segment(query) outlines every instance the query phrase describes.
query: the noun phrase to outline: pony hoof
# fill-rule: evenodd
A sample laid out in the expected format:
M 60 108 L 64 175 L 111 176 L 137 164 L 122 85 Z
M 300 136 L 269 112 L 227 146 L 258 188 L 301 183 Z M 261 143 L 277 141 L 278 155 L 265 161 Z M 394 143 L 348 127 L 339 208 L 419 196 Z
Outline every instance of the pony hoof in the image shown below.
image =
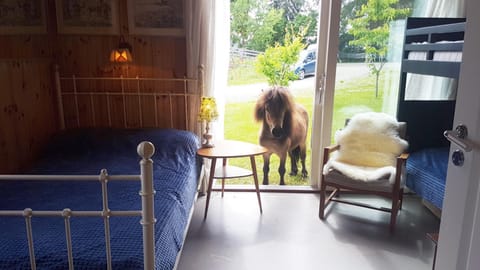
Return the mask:
M 288 174 L 291 176 L 296 176 L 297 174 L 297 172 L 293 172 L 293 171 Z
M 280 182 L 280 185 L 285 185 L 285 182 Z
M 302 178 L 305 179 L 308 177 L 308 173 L 304 172 L 306 173 L 302 173 Z

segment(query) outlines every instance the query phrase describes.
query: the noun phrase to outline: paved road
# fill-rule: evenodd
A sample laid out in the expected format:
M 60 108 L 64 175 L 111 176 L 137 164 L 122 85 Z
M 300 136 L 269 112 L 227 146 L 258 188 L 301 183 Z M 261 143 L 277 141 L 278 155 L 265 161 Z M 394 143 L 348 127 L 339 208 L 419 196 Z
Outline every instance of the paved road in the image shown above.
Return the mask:
M 225 98 L 227 103 L 254 101 L 258 97 L 262 90 L 268 88 L 268 83 L 259 83 L 255 84 L 234 86 L 228 86 Z M 367 65 L 364 63 L 339 63 L 337 66 L 336 81 L 345 81 L 361 77 L 367 76 L 369 72 Z M 303 93 L 311 90 L 313 93 L 315 82 L 315 77 L 308 77 L 303 80 L 292 81 L 289 87 L 294 94 L 296 93 L 294 92 Z

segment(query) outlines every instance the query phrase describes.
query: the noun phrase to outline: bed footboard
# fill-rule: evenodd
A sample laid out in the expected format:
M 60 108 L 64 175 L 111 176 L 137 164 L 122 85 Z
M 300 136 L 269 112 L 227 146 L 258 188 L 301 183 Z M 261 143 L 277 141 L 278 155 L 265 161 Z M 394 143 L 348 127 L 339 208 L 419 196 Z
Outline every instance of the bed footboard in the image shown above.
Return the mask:
M 110 245 L 110 217 L 114 217 L 141 216 L 140 224 L 142 225 L 143 233 L 143 241 L 144 269 L 149 270 L 154 269 L 155 265 L 155 259 L 154 226 L 156 221 L 154 211 L 154 197 L 155 191 L 153 185 L 153 162 L 151 158 L 155 151 L 154 145 L 150 142 L 144 141 L 139 144 L 137 148 L 137 153 L 141 157 L 140 164 L 140 175 L 108 175 L 107 169 L 102 169 L 99 175 L 0 175 L 0 181 L 96 181 L 100 181 L 102 192 L 102 210 L 94 211 L 79 211 L 74 209 L 66 208 L 54 211 L 37 210 L 30 208 L 26 208 L 22 210 L 0 210 L 0 217 L 24 217 L 26 226 L 26 236 L 28 243 L 31 269 L 36 269 L 36 261 L 34 249 L 32 218 L 43 217 L 56 217 L 63 218 L 66 238 L 66 245 L 69 269 L 74 269 L 74 261 L 72 247 L 70 217 L 98 217 L 103 218 L 106 253 L 107 269 L 112 269 L 112 261 Z M 140 192 L 142 209 L 137 211 L 133 210 L 121 211 L 110 211 L 108 201 L 108 191 L 107 186 L 110 181 L 141 181 L 141 190 Z

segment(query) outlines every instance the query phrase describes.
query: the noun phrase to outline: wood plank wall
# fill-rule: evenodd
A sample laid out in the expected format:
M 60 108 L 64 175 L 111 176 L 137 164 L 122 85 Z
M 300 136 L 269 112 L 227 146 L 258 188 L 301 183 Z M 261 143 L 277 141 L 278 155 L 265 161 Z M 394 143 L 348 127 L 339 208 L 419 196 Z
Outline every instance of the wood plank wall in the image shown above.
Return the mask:
M 112 48 L 117 47 L 121 35 L 92 35 L 80 34 L 70 35 L 58 34 L 56 29 L 55 0 L 45 0 L 45 8 L 47 20 L 47 33 L 32 35 L 3 35 L 0 31 L 0 173 L 10 173 L 18 171 L 21 167 L 28 167 L 30 161 L 34 159 L 49 137 L 59 129 L 56 113 L 56 102 L 54 92 L 53 65 L 58 63 L 61 75 L 92 76 L 160 77 L 179 78 L 186 76 L 186 43 L 184 37 L 155 36 L 135 36 L 128 33 L 127 5 L 126 0 L 118 0 L 121 33 L 127 42 L 132 45 L 134 62 L 127 65 L 113 64 L 109 62 L 109 54 Z M 159 87 L 153 84 L 152 88 Z
M 23 165 L 27 164 L 34 158 L 36 154 L 54 132 L 57 126 L 57 114 L 52 102 L 55 93 L 51 83 L 51 73 L 49 69 L 52 62 L 48 59 L 40 59 L 24 60 L 20 60 L 0 61 L 0 107 L 2 110 L 0 114 L 0 122 L 2 123 L 0 131 L 0 168 L 2 173 L 7 173 L 14 172 Z

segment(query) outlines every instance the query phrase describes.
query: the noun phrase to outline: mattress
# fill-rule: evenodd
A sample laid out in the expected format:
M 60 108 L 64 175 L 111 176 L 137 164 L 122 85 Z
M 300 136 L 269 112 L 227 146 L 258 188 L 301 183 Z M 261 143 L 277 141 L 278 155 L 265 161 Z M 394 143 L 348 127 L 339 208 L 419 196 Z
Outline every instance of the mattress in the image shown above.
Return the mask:
M 157 221 L 155 225 L 156 269 L 172 269 L 183 243 L 184 234 L 196 193 L 199 170 L 199 163 L 196 154 L 199 144 L 197 137 L 189 132 L 170 129 L 160 130 L 123 130 L 106 129 L 102 130 L 80 130 L 68 132 L 55 136 L 48 145 L 39 161 L 26 172 L 30 174 L 97 174 L 105 167 L 110 175 L 121 174 L 139 174 L 139 158 L 136 152 L 137 143 L 146 140 L 150 141 L 156 146 L 156 152 L 152 158 L 154 162 L 155 214 Z M 0 186 L 0 210 L 22 210 L 28 207 L 34 210 L 60 210 L 67 208 L 74 210 L 102 210 L 102 202 L 100 182 L 23 182 L 1 181 Z M 94 217 L 71 217 L 74 269 L 106 269 L 106 258 L 103 219 Z M 33 218 L 32 222 L 35 253 L 37 269 L 68 269 L 68 262 L 65 235 L 64 222 L 62 218 Z M 113 269 L 143 269 L 142 227 L 139 222 L 141 217 L 110 217 L 112 259 Z M 30 269 L 29 258 L 24 219 L 17 217 L 0 217 L 0 269 Z M 108 197 L 111 210 L 141 210 L 140 185 L 139 181 L 116 181 L 108 183 Z
M 433 55 L 432 60 L 434 61 L 457 62 L 461 62 L 462 60 L 462 51 L 445 51 L 440 50 L 436 51 L 433 51 Z M 409 51 L 408 54 L 407 59 L 410 60 L 427 60 L 428 54 L 426 51 Z M 441 41 L 434 43 L 423 42 L 417 43 L 412 43 L 410 44 L 421 45 L 442 44 L 463 43 L 463 40 L 459 41 Z
M 440 148 L 431 148 L 425 149 L 411 153 L 407 161 L 407 171 L 406 186 L 424 199 L 428 201 L 440 209 L 442 208 L 445 188 L 449 149 L 448 147 L 444 147 Z

